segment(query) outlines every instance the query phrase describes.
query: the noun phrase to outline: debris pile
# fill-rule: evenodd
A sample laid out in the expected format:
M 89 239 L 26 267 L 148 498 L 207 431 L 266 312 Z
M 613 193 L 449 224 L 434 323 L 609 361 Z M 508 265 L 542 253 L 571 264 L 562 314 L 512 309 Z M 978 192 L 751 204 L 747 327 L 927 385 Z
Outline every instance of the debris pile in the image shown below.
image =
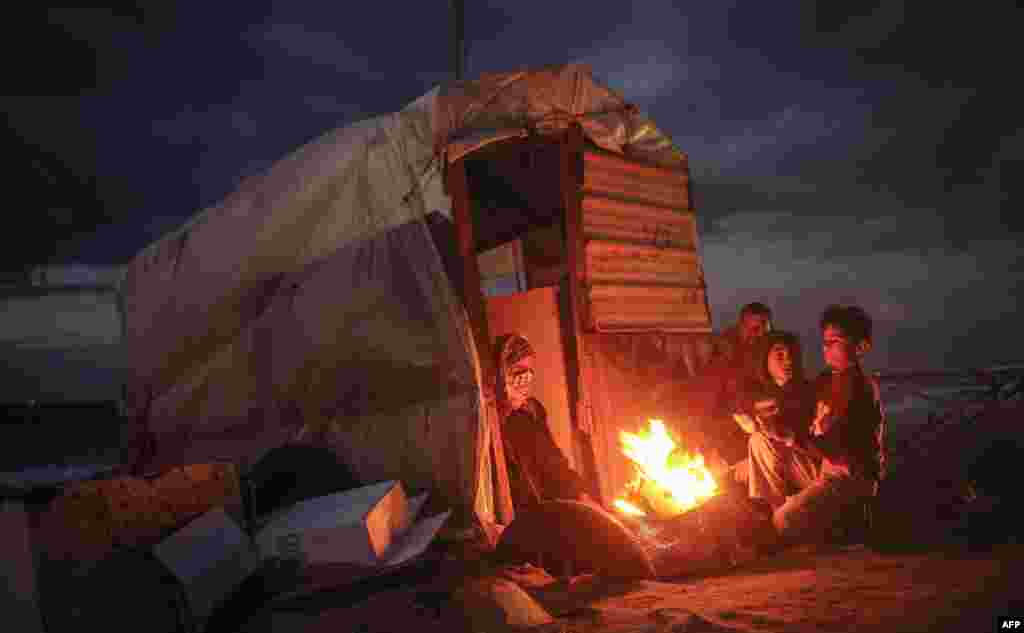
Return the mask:
M 151 547 L 196 517 L 216 507 L 223 506 L 238 518 L 242 508 L 238 470 L 232 463 L 190 465 L 173 469 L 152 480 L 126 476 L 71 484 L 48 506 L 41 519 L 48 558 L 55 560 L 70 560 L 86 563 L 98 562 L 117 549 Z
M 269 598 L 290 597 L 386 572 L 421 557 L 448 517 L 447 512 L 420 520 L 427 494 L 408 498 L 401 482 L 389 481 L 354 488 L 344 477 L 308 485 L 314 477 L 292 477 L 291 486 L 282 486 L 276 468 L 254 470 L 260 485 L 253 489 L 234 463 L 206 463 L 174 468 L 153 477 L 116 476 L 67 484 L 47 501 L 35 505 L 24 531 L 30 532 L 32 594 L 46 631 L 53 633 L 95 627 L 110 631 L 135 631 L 143 620 L 146 630 L 169 632 L 213 630 L 227 620 L 219 612 L 255 586 L 264 594 L 244 605 L 245 610 L 259 610 Z

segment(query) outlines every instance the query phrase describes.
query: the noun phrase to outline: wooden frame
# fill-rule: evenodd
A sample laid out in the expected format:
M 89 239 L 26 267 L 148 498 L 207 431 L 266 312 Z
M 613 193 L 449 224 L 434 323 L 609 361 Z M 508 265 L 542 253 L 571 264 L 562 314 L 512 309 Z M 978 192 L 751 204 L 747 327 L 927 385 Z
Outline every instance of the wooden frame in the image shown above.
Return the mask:
M 570 127 L 562 141 L 559 154 L 559 174 L 564 212 L 565 241 L 567 258 L 568 288 L 572 333 L 572 349 L 569 355 L 568 375 L 570 384 L 575 386 L 575 405 L 573 411 L 576 428 L 588 433 L 592 427 L 590 406 L 587 390 L 589 384 L 583 337 L 583 329 L 587 319 L 583 287 L 586 276 L 581 212 L 582 157 L 584 141 L 583 130 L 577 123 Z
M 485 385 L 492 385 L 495 379 L 492 354 L 483 353 L 490 348 L 490 336 L 486 318 L 485 301 L 481 286 L 481 281 L 477 257 L 478 250 L 474 235 L 474 224 L 471 211 L 471 202 L 465 160 L 461 159 L 447 168 L 447 189 L 452 199 L 453 214 L 458 247 L 462 262 L 462 282 L 465 294 L 464 298 L 474 336 L 480 355 L 482 377 Z
M 495 520 L 499 523 L 507 525 L 513 521 L 515 514 L 512 502 L 500 423 L 497 412 L 494 390 L 496 372 L 486 314 L 486 304 L 481 285 L 471 208 L 471 199 L 465 161 L 461 159 L 447 168 L 446 175 L 446 188 L 452 199 L 457 243 L 462 262 L 462 282 L 464 290 L 464 299 L 478 353 L 482 383 L 484 424 L 490 429 L 491 444 L 490 448 L 493 467 Z
M 582 475 L 596 485 L 601 477 L 596 457 L 600 440 L 592 439 L 591 433 L 606 433 L 596 418 L 594 383 L 602 369 L 601 335 L 659 332 L 663 335 L 690 335 L 689 314 L 679 307 L 693 304 L 707 310 L 694 221 L 688 195 L 688 170 L 671 170 L 615 155 L 587 145 L 581 125 L 574 123 L 561 135 L 499 142 L 449 165 L 445 182 L 452 197 L 466 306 L 479 351 L 484 390 L 493 390 L 495 369 L 477 254 L 523 236 L 533 228 L 560 225 L 563 258 L 554 269 L 561 269 L 562 317 L 570 423 L 575 432 L 577 465 Z M 615 329 L 598 327 L 608 321 Z

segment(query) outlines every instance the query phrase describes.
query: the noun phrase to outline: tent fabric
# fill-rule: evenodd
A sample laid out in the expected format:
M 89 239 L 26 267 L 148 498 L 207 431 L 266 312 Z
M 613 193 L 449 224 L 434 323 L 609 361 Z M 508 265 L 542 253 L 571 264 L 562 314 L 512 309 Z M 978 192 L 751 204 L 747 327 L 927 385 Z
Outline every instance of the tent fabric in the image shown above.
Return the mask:
M 593 80 L 590 69 L 585 65 L 572 64 L 548 68 L 484 76 L 472 81 L 456 82 L 440 87 L 434 114 L 435 147 L 447 149 L 448 160 L 452 162 L 492 142 L 535 134 L 558 132 L 574 121 L 579 122 L 586 137 L 599 147 L 649 163 L 669 168 L 684 166 L 687 159 L 656 126 L 652 121 L 641 114 L 619 94 Z
M 630 108 L 620 96 L 594 82 L 586 68 L 572 65 L 489 76 L 435 88 L 401 110 L 334 130 L 298 149 L 262 174 L 246 179 L 233 194 L 141 251 L 128 265 L 122 288 L 128 361 L 129 448 L 136 469 L 145 472 L 213 458 L 252 463 L 268 450 L 298 437 L 315 437 L 332 446 L 362 480 L 402 479 L 410 489 L 432 489 L 439 497 L 486 520 L 494 520 L 488 426 L 479 363 L 466 311 L 446 272 L 426 219 L 432 211 L 451 217 L 451 202 L 442 189 L 443 163 L 519 132 L 564 128 L 575 117 L 595 144 L 669 166 L 686 160 L 650 122 Z

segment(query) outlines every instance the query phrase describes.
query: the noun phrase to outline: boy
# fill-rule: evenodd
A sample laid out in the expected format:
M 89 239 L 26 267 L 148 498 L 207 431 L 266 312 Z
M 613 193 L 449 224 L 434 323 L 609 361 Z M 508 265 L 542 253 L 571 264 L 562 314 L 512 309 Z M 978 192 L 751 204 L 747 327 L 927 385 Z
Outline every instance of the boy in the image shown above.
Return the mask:
M 835 521 L 848 507 L 862 502 L 874 493 L 878 481 L 884 476 L 885 456 L 882 441 L 884 418 L 877 382 L 864 374 L 859 363 L 872 345 L 872 320 L 860 307 L 832 305 L 825 310 L 820 320 L 826 369 L 815 383 L 817 398 L 816 412 L 809 428 L 763 425 L 750 439 L 750 477 L 757 480 L 762 497 L 774 507 L 773 523 L 783 543 L 814 540 L 827 536 Z M 810 462 L 818 465 L 813 471 L 805 468 Z

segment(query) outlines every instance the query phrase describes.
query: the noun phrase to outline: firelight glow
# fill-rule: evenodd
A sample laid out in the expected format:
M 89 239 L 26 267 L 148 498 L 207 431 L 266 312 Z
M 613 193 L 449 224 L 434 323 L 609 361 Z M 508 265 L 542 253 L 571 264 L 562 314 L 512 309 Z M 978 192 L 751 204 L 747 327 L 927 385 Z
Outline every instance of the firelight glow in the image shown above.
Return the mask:
M 651 419 L 649 423 L 649 429 L 636 434 L 623 431 L 620 435 L 623 453 L 633 461 L 638 469 L 636 479 L 627 487 L 639 490 L 653 502 L 651 495 L 658 496 L 657 502 L 651 504 L 660 514 L 679 515 L 718 493 L 718 487 L 711 473 L 706 467 L 700 454 L 693 455 L 680 451 L 661 420 Z M 614 503 L 615 507 L 625 514 L 646 514 L 639 508 L 624 499 L 617 499 Z
M 638 516 L 644 516 L 646 513 L 636 506 L 622 499 L 616 499 L 614 502 L 614 507 L 624 514 Z

